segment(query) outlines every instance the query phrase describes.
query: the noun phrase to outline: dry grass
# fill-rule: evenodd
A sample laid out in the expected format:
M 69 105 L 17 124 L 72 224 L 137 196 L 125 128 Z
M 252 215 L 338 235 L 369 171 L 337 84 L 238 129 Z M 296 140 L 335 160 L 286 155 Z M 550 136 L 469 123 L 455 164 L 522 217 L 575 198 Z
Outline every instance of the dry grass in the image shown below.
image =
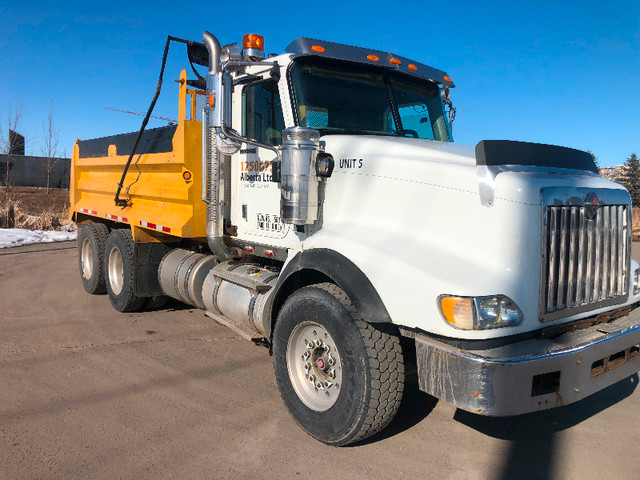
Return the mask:
M 68 190 L 52 189 L 48 191 L 35 187 L 13 187 L 8 190 L 0 188 L 0 228 L 23 228 L 33 230 L 56 230 L 73 228 L 73 223 L 68 219 L 69 195 Z

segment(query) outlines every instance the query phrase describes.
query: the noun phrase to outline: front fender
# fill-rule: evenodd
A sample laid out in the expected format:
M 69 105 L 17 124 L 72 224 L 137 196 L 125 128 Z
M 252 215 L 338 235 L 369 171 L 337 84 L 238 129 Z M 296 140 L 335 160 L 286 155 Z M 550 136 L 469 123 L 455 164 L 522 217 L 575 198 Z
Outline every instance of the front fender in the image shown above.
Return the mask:
M 362 271 L 348 258 L 334 250 L 323 248 L 299 251 L 288 261 L 283 270 L 265 308 L 268 313 L 265 318 L 270 319 L 271 323 L 265 331 L 271 332 L 271 328 L 283 303 L 292 292 L 304 286 L 311 284 L 329 280 L 339 286 L 347 295 L 363 319 L 370 323 L 391 323 L 391 318 L 382 300 L 372 283 Z

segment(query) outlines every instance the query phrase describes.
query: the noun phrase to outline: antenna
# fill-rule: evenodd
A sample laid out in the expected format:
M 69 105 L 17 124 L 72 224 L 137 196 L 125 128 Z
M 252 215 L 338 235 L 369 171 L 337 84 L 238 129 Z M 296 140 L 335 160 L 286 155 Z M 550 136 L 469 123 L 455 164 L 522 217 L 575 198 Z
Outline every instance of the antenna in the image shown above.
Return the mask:
M 140 116 L 144 116 L 146 115 L 142 113 L 125 110 L 109 107 L 104 107 L 104 109 L 134 115 Z M 166 121 L 171 124 L 176 124 L 177 120 L 165 117 L 157 116 L 153 116 L 153 115 L 149 117 L 151 118 L 158 119 L 164 121 Z

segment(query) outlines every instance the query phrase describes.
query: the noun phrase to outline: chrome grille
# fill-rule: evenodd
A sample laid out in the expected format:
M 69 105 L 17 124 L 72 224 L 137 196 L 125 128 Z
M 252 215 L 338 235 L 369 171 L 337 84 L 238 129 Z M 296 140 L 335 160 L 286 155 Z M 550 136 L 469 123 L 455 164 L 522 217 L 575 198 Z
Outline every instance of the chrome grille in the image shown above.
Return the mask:
M 592 205 L 546 205 L 544 210 L 543 235 L 543 279 L 541 291 L 541 321 L 548 321 L 578 313 L 624 302 L 628 296 L 629 282 L 628 272 L 630 261 L 630 210 L 628 205 L 598 205 L 596 210 L 592 210 Z M 589 219 L 587 208 L 596 212 L 594 217 Z

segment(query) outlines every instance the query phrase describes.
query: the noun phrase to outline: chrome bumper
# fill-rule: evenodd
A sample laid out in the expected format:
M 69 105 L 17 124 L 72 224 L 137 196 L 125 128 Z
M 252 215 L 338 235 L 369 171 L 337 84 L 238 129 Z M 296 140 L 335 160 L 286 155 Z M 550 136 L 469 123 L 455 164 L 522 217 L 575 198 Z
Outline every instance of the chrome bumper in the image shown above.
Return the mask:
M 449 402 L 464 410 L 486 416 L 511 416 L 566 405 L 586 397 L 640 371 L 640 307 L 627 316 L 606 324 L 596 325 L 587 329 L 566 333 L 554 339 L 534 339 L 486 350 L 462 350 L 425 336 L 415 336 L 419 386 L 422 391 Z

